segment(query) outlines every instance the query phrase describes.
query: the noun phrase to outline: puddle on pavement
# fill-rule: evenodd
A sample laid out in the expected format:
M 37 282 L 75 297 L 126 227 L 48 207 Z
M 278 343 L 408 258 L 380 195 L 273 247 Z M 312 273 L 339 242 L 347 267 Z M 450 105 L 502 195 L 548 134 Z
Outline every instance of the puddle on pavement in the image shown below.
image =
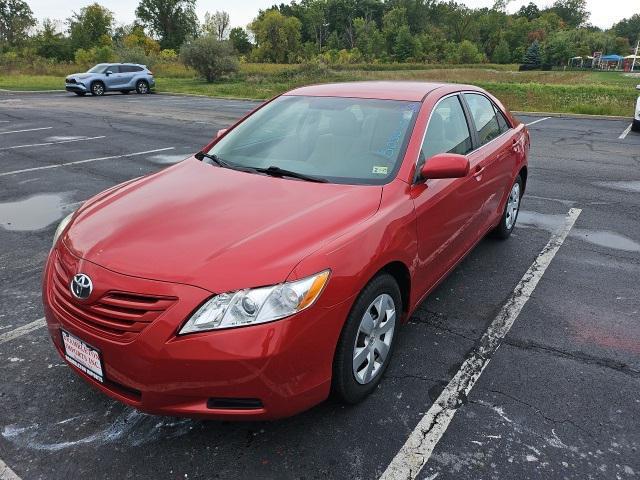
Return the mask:
M 630 252 L 640 252 L 640 243 L 630 238 L 612 231 L 606 230 L 598 230 L 574 228 L 570 233 L 570 236 L 598 246 Z M 566 216 L 563 214 L 546 214 L 529 211 L 520 211 L 518 216 L 517 225 L 525 228 L 535 228 L 545 230 L 550 232 L 554 232 L 564 224 Z
M 18 201 L 0 203 L 0 227 L 6 230 L 15 231 L 34 231 L 42 229 L 61 219 L 70 210 L 69 205 L 72 194 L 68 193 L 46 194 L 35 195 Z
M 640 192 L 640 181 L 609 181 L 605 182 L 596 182 L 595 185 L 603 187 L 618 190 L 630 192 Z
M 160 154 L 154 155 L 149 157 L 149 160 L 154 163 L 162 165 L 166 165 L 175 164 L 180 162 L 186 159 L 190 155 L 180 154 L 174 154 L 170 155 L 166 154 Z

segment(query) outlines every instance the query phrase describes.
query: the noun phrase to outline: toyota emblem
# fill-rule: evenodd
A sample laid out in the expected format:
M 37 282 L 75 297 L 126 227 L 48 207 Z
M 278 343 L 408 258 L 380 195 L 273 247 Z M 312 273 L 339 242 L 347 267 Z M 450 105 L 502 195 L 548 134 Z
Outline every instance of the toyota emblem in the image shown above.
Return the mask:
M 93 285 L 90 277 L 82 273 L 77 273 L 73 278 L 70 285 L 70 289 L 73 296 L 80 300 L 84 300 L 88 298 L 92 293 Z

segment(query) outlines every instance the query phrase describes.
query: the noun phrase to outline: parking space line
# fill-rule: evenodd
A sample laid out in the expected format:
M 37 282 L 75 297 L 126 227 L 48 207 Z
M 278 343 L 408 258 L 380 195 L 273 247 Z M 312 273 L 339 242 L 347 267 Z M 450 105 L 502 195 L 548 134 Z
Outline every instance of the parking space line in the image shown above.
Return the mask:
M 414 480 L 428 461 L 435 447 L 447 429 L 456 412 L 470 392 L 534 291 L 538 283 L 565 240 L 581 212 L 581 209 L 571 208 L 568 213 L 563 226 L 555 232 L 516 286 L 511 295 L 480 339 L 477 345 L 445 388 L 416 426 L 405 443 L 381 476 L 381 480 L 395 480 L 399 479 Z
M 171 150 L 172 150 L 176 147 L 168 147 L 164 148 L 151 150 L 126 154 L 109 156 L 76 161 L 69 162 L 53 165 L 49 165 L 29 168 L 0 173 L 0 177 L 36 171 L 51 169 L 88 163 L 107 160 L 131 157 Z
M 632 124 L 630 124 L 623 132 L 618 138 L 624 140 L 630 132 L 632 127 Z
M 528 123 L 524 125 L 528 126 L 531 126 L 540 122 L 550 119 L 552 117 L 545 117 L 540 119 Z
M 40 127 L 38 128 L 26 129 L 10 131 L 2 132 L 0 132 L 0 135 L 4 135 L 8 134 L 17 133 L 28 132 L 46 130 L 54 128 L 52 127 Z
M 0 335 L 0 344 L 5 343 L 20 337 L 40 328 L 45 325 L 45 318 L 43 317 L 34 321 L 22 326 L 18 327 L 11 331 L 1 334 Z
M 5 150 L 25 148 L 32 147 L 47 146 L 59 144 L 71 143 L 99 139 L 106 138 L 106 136 L 96 136 L 94 137 L 86 137 L 82 138 L 65 140 L 61 141 L 56 141 L 41 143 L 20 145 L 8 147 L 4 147 L 0 148 L 0 150 Z
M 0 480 L 21 480 L 19 476 L 9 467 L 0 459 Z

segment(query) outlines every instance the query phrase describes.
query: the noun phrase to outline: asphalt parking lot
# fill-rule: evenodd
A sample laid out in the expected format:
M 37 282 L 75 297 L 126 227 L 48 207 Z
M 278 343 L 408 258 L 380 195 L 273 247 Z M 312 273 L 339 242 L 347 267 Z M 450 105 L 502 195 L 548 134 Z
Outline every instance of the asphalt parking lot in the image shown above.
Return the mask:
M 515 233 L 506 243 L 486 238 L 421 306 L 399 334 L 395 358 L 377 392 L 360 405 L 347 407 L 328 401 L 301 415 L 283 421 L 252 423 L 210 422 L 143 415 L 94 391 L 61 361 L 43 327 L 40 291 L 41 273 L 57 221 L 90 196 L 123 181 L 162 169 L 199 150 L 215 133 L 256 105 L 250 102 L 161 95 L 82 98 L 62 93 L 0 95 L 0 478 L 15 478 L 5 465 L 21 479 L 94 478 L 322 478 L 379 479 L 480 340 L 552 236 L 565 222 L 570 209 L 581 212 L 500 346 L 469 393 L 458 398 L 457 413 L 442 433 L 418 479 L 575 478 L 631 479 L 640 476 L 640 134 L 625 133 L 630 121 L 520 116 L 530 126 L 532 145 L 527 190 Z

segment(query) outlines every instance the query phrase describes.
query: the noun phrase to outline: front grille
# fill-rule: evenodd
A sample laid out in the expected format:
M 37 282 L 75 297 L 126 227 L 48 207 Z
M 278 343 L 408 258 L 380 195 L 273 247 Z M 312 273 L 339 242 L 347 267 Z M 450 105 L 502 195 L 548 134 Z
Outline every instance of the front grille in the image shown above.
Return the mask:
M 67 78 L 65 81 L 70 84 L 75 84 L 76 82 L 76 80 L 72 78 Z
M 101 297 L 89 304 L 80 303 L 72 297 L 70 290 L 71 275 L 65 269 L 60 261 L 56 258 L 52 274 L 52 305 L 58 314 L 72 323 L 77 323 L 102 336 L 106 336 L 124 342 L 132 340 L 176 301 L 176 297 L 164 297 L 117 291 L 107 291 Z

